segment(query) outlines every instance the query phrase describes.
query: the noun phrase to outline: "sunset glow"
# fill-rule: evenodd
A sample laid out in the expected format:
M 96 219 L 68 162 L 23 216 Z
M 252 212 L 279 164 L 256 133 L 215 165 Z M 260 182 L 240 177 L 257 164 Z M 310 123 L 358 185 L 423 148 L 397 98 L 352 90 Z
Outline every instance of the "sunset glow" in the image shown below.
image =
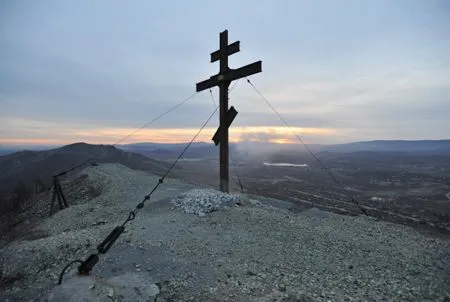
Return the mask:
M 67 144 L 80 141 L 96 144 L 113 144 L 137 130 L 129 128 L 102 128 L 100 129 L 81 130 L 73 129 L 67 129 L 64 133 L 65 138 L 49 138 L 55 133 L 47 133 L 43 130 L 33 138 L 27 138 L 23 137 L 15 138 L 0 138 L 0 144 L 11 145 L 15 144 L 32 145 L 40 144 L 47 145 L 52 145 Z M 297 143 L 296 139 L 288 129 L 284 127 L 261 127 L 235 127 L 230 129 L 230 142 L 236 143 L 245 141 L 256 142 L 267 142 L 279 144 L 286 144 Z M 143 129 L 134 134 L 122 142 L 122 144 L 144 142 L 171 143 L 176 143 L 189 141 L 197 133 L 198 129 L 186 128 L 165 128 L 161 129 Z M 295 127 L 291 130 L 298 135 L 321 136 L 337 135 L 338 131 L 334 129 L 314 128 L 303 128 Z M 210 141 L 216 130 L 216 128 L 209 127 L 204 129 L 200 134 L 196 141 Z

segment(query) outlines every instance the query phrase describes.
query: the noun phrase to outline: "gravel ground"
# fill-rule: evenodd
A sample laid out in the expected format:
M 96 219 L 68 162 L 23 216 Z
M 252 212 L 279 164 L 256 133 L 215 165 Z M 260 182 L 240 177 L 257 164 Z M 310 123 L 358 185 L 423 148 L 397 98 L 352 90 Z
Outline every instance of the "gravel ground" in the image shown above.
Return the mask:
M 128 273 L 140 273 L 160 290 L 155 301 L 450 301 L 450 242 L 448 238 L 426 235 L 409 227 L 379 221 L 363 216 L 344 216 L 313 209 L 297 213 L 287 210 L 286 201 L 280 202 L 284 207 L 277 207 L 276 200 L 244 195 L 226 195 L 210 189 L 201 189 L 176 180 L 168 180 L 157 191 L 107 254 L 102 256 L 93 271 L 93 276 L 108 279 Z M 76 259 L 85 259 L 96 245 L 104 239 L 115 226 L 123 221 L 127 214 L 157 182 L 156 176 L 113 164 L 84 169 L 90 180 L 102 183 L 102 194 L 88 202 L 72 206 L 43 221 L 32 230 L 45 232 L 49 237 L 13 242 L 0 251 L 3 283 L 0 288 L 0 301 L 33 301 L 46 296 L 53 289 L 60 271 L 67 262 Z M 68 272 L 64 280 L 70 280 L 74 274 L 74 270 Z

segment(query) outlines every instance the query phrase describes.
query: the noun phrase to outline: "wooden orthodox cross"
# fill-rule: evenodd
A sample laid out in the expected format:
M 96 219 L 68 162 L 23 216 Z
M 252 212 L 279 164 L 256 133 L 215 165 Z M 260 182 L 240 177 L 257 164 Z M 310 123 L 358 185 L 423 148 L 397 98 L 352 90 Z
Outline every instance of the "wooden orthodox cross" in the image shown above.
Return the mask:
M 198 92 L 215 86 L 219 86 L 220 112 L 220 125 L 213 139 L 216 146 L 220 143 L 220 190 L 224 192 L 229 192 L 229 135 L 228 130 L 237 113 L 234 107 L 228 108 L 228 87 L 233 80 L 236 80 L 262 71 L 262 62 L 258 61 L 237 69 L 232 69 L 228 67 L 228 56 L 236 53 L 240 51 L 240 42 L 238 41 L 228 45 L 228 31 L 226 30 L 220 33 L 220 48 L 211 54 L 211 62 L 220 61 L 220 70 L 218 74 L 211 77 L 207 80 L 200 82 L 196 84 L 196 91 Z

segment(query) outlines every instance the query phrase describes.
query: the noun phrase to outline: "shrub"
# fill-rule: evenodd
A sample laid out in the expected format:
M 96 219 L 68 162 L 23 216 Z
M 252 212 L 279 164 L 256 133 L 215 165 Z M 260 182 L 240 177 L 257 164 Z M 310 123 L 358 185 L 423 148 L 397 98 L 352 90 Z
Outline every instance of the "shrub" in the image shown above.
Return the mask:
M 10 196 L 0 196 L 0 213 L 4 214 L 7 213 L 19 213 L 24 210 L 28 200 L 33 196 L 33 190 L 27 187 L 24 182 L 19 182 L 14 188 Z
M 25 208 L 27 200 L 31 198 L 33 194 L 32 190 L 26 186 L 24 182 L 20 181 L 13 190 L 13 194 L 14 210 L 18 212 L 22 211 Z

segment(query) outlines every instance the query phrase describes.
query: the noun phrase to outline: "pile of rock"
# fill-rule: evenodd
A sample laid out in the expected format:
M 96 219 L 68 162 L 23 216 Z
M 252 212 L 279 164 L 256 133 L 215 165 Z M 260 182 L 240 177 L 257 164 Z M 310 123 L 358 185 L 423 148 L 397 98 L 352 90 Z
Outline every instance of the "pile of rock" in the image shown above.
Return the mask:
M 217 211 L 220 207 L 224 207 L 232 205 L 240 200 L 240 196 L 236 194 L 230 194 L 211 189 L 194 189 L 187 192 L 172 198 L 171 202 L 177 207 L 182 208 L 185 213 L 194 214 L 199 216 L 203 216 L 208 213 L 215 211 Z

